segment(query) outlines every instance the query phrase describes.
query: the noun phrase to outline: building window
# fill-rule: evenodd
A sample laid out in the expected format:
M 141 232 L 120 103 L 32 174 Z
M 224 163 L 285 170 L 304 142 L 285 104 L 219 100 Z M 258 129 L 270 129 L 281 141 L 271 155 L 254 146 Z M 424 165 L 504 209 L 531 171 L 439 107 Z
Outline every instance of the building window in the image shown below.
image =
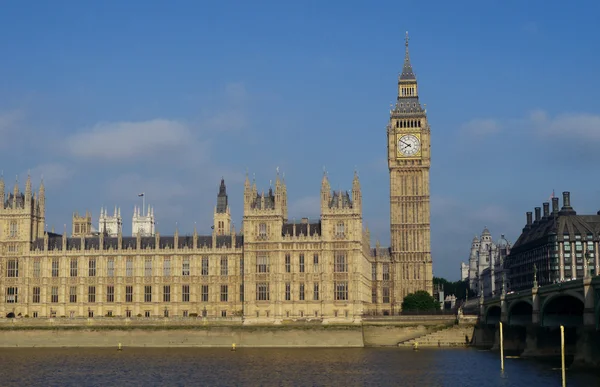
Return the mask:
M 290 273 L 291 271 L 291 258 L 290 254 L 286 254 L 285 257 L 285 271 L 286 273 Z
M 305 263 L 304 254 L 300 254 L 299 257 L 299 271 L 300 273 L 304 273 L 305 271 Z
M 266 223 L 260 223 L 259 226 L 259 237 L 264 238 L 266 238 L 267 234 L 267 227 Z
M 319 256 L 316 252 L 313 256 L 313 271 L 316 272 L 314 273 L 319 272 Z
M 209 286 L 207 285 L 202 285 L 202 302 L 208 302 L 209 300 Z
M 126 302 L 133 302 L 133 286 L 126 286 Z
M 338 222 L 336 226 L 336 236 L 340 237 L 345 235 L 345 227 L 344 222 Z
M 148 318 L 151 316 L 151 312 L 148 310 L 146 310 L 145 313 L 145 317 Z
M 290 301 L 291 299 L 291 285 L 289 282 L 285 284 L 285 299 L 286 301 Z
M 202 258 L 202 276 L 208 276 L 209 274 L 209 257 L 205 257 L 207 256 L 203 257 Z
M 132 277 L 133 275 L 133 258 L 127 258 L 126 261 L 126 276 L 128 277 Z
M 164 317 L 169 317 L 169 313 L 168 309 L 164 309 Z
M 342 273 L 347 272 L 347 265 L 346 258 L 344 253 L 336 252 L 335 257 L 334 272 L 340 272 Z
M 163 287 L 163 302 L 170 302 L 170 285 L 166 285 L 164 286 Z
M 318 301 L 319 299 L 319 283 L 314 283 L 313 288 L 313 300 Z
M 269 301 L 269 283 L 257 283 L 256 286 L 256 299 L 259 301 Z
M 228 285 L 221 285 L 220 288 L 221 289 L 220 296 L 220 301 L 223 302 L 227 302 L 228 300 Z
M 185 257 L 184 259 L 183 257 L 182 270 L 182 275 L 185 276 L 189 276 L 190 274 L 190 261 L 189 257 Z
M 244 300 L 244 285 L 242 284 L 240 284 L 240 301 L 243 302 Z
M 126 316 L 127 318 L 131 318 L 132 312 L 131 310 L 127 309 L 126 312 Z
M 382 279 L 385 281 L 389 281 L 390 279 L 390 275 L 389 271 L 390 267 L 389 268 L 389 263 L 383 263 L 382 268 Z
M 299 286 L 299 299 L 300 301 L 304 301 L 305 299 L 305 285 L 304 283 L 300 283 Z
M 221 317 L 227 317 L 227 312 L 226 310 L 222 310 L 221 313 Z
M 58 258 L 53 258 L 52 261 L 52 277 L 58 277 L 59 275 L 59 262 Z
M 228 274 L 228 260 L 227 256 L 222 256 L 220 260 L 220 268 L 221 276 L 227 276 Z
M 377 288 L 378 287 L 374 286 L 372 288 L 372 303 L 377 303 Z
M 372 263 L 372 281 L 376 281 L 377 279 L 377 265 L 376 263 Z
M 112 285 L 108 285 L 110 286 L 107 286 L 106 302 L 110 303 L 114 302 L 114 286 Z
M 184 316 L 182 317 L 189 317 L 189 315 L 188 310 L 184 310 L 182 315 Z
M 71 286 L 69 289 L 69 302 L 72 303 L 76 303 L 77 301 L 77 287 L 75 286 Z
M 73 277 L 77 277 L 78 275 L 78 263 L 77 258 L 71 258 L 70 263 L 70 276 Z
M 144 286 L 144 302 L 152 302 L 152 286 Z
M 114 258 L 109 258 L 107 261 L 107 276 L 110 277 L 114 277 L 115 265 Z
M 10 224 L 10 228 L 9 233 L 10 237 L 17 237 L 18 231 L 18 225 L 16 221 L 11 221 Z
M 54 303 L 58 303 L 58 286 L 53 286 L 51 289 L 51 302 Z
M 18 277 L 18 259 L 9 259 L 7 262 L 7 277 Z
M 33 287 L 32 298 L 32 303 L 40 303 L 40 299 L 41 291 L 40 287 Z
M 95 303 L 96 299 L 96 290 L 95 286 L 89 286 L 88 289 L 88 302 L 91 303 Z
M 257 272 L 260 273 L 268 273 L 269 271 L 269 266 L 268 257 L 265 255 L 259 255 L 257 258 Z
M 388 286 L 382 288 L 382 302 L 385 303 L 390 303 L 390 290 Z
M 7 287 L 6 290 L 6 303 L 17 303 L 18 301 L 18 288 L 16 287 Z
M 150 257 L 146 257 L 144 261 L 144 276 L 147 277 L 151 277 L 152 275 L 152 258 Z
M 91 277 L 95 277 L 96 275 L 96 260 L 95 258 L 91 258 L 89 259 L 88 268 L 88 276 Z
M 165 277 L 169 277 L 171 274 L 171 259 L 166 257 L 163 262 L 163 276 Z
M 182 285 L 182 302 L 189 302 L 190 300 L 190 286 L 188 285 Z
M 334 283 L 335 295 L 334 294 L 336 302 L 337 301 L 341 301 L 348 300 L 348 283 L 344 281 L 345 282 L 336 282 Z
M 41 260 L 40 258 L 36 258 L 33 262 L 33 275 L 35 278 L 39 278 L 41 273 Z

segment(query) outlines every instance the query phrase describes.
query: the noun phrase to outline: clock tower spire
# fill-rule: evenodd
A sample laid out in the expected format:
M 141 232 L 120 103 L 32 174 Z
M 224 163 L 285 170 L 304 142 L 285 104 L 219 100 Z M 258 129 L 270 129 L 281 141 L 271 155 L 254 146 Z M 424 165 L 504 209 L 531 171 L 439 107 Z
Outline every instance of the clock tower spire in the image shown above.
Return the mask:
M 392 265 L 391 272 L 390 306 L 394 313 L 399 311 L 402 300 L 407 294 L 422 290 L 433 293 L 430 236 L 430 131 L 426 111 L 421 105 L 419 100 L 417 80 L 412 67 L 409 54 L 409 39 L 407 31 L 405 41 L 405 56 L 402 71 L 398 77 L 398 92 L 396 104 L 392 106 L 387 130 L 388 144 L 388 164 L 390 175 L 390 220 Z

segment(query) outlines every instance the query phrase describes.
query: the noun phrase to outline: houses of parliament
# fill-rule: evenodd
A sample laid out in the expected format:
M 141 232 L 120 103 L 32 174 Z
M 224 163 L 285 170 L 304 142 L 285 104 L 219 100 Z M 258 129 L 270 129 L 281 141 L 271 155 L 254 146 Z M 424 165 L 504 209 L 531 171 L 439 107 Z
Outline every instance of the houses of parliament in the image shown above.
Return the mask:
M 12 189 L 0 181 L 0 317 L 64 318 L 127 317 L 169 317 L 242 318 L 245 323 L 274 323 L 302 319 L 329 322 L 357 322 L 366 314 L 392 315 L 400 313 L 403 297 L 420 289 L 432 292 L 432 264 L 430 244 L 430 195 L 429 191 L 430 133 L 426 112 L 419 102 L 418 86 L 409 56 L 407 35 L 403 68 L 398 78 L 397 101 L 391 108 L 386 132 L 390 183 L 390 247 L 371 247 L 369 230 L 363 225 L 361 184 L 355 172 L 350 191 L 332 191 L 326 173 L 322 180 L 320 196 L 320 220 L 289 222 L 286 181 L 277 173 L 273 187 L 264 192 L 247 177 L 244 188 L 242 230 L 235 230 L 232 224 L 225 181 L 221 181 L 214 211 L 212 235 L 179 235 L 178 230 L 166 237 L 155 230 L 154 210 L 147 207 L 135 210 L 132 220 L 133 236 L 123 236 L 120 208 L 111 215 L 104 209 L 100 213 L 97 230 L 93 227 L 91 214 L 74 214 L 71 234 L 46 231 L 46 194 L 43 182 L 34 190 L 29 176 L 22 191 L 17 182 Z

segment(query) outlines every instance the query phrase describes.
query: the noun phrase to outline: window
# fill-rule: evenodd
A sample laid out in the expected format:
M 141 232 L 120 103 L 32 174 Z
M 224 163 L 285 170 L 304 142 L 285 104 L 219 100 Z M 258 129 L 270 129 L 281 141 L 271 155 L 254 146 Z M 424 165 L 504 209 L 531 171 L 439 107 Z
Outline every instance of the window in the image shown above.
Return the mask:
M 18 233 L 18 225 L 16 221 L 11 221 L 10 224 L 10 228 L 9 233 L 10 237 L 16 237 Z
M 34 287 L 33 286 L 32 299 L 32 303 L 40 303 L 40 296 L 41 292 L 40 287 L 36 287 L 38 286 Z
M 289 282 L 285 284 L 285 299 L 286 301 L 290 301 L 291 299 L 291 285 Z
M 189 302 L 190 300 L 190 286 L 188 285 L 182 285 L 182 302 Z
M 166 285 L 164 286 L 163 287 L 163 302 L 170 302 L 170 285 Z
M 58 286 L 53 286 L 51 289 L 51 302 L 54 303 L 58 303 Z
M 240 258 L 240 262 L 239 267 L 240 271 L 239 275 L 242 276 L 244 275 L 244 259 L 242 258 Z
M 78 263 L 77 258 L 71 258 L 70 263 L 70 276 L 73 277 L 77 277 L 78 275 Z
M 240 284 L 240 301 L 243 302 L 244 300 L 244 285 L 242 284 Z
M 388 286 L 382 288 L 382 302 L 385 303 L 390 303 L 390 290 Z
M 76 303 L 77 301 L 77 287 L 75 286 L 71 286 L 69 289 L 69 302 L 72 303 Z
M 53 258 L 52 261 L 52 277 L 58 277 L 59 275 L 59 263 L 58 258 Z
M 202 302 L 208 302 L 209 300 L 209 286 L 207 285 L 202 285 Z
M 168 309 L 164 309 L 164 317 L 169 317 L 169 313 Z
M 96 276 L 96 260 L 95 258 L 91 258 L 89 259 L 88 268 L 88 275 L 89 277 L 93 277 Z
M 345 226 L 343 222 L 338 222 L 336 226 L 336 236 L 340 237 L 343 236 L 344 236 L 345 230 Z
M 227 276 L 228 274 L 228 260 L 227 256 L 222 256 L 220 260 L 220 270 L 221 276 Z
M 389 271 L 390 267 L 389 268 L 389 263 L 383 263 L 382 268 L 382 279 L 385 281 L 389 281 L 390 279 L 390 275 Z
M 18 259 L 9 259 L 7 262 L 7 277 L 18 277 Z
M 133 258 L 127 258 L 126 261 L 126 276 L 129 277 L 133 276 Z
M 114 258 L 109 258 L 107 261 L 107 276 L 110 277 L 114 277 L 115 265 Z
M 188 310 L 184 310 L 182 315 L 184 316 L 182 317 L 189 317 L 189 315 Z
M 145 313 L 145 317 L 148 318 L 151 316 L 151 312 L 148 310 L 146 310 Z
M 89 286 L 88 289 L 88 302 L 90 303 L 94 303 L 96 299 L 96 290 L 95 286 Z
M 257 283 L 256 286 L 256 299 L 259 301 L 268 301 L 269 299 L 269 283 Z
M 372 303 L 377 303 L 377 288 L 378 287 L 374 286 L 372 288 Z
M 291 271 L 291 258 L 290 254 L 286 254 L 285 257 L 285 271 L 286 273 L 290 273 Z
M 313 288 L 313 300 L 318 301 L 319 299 L 319 283 L 314 283 Z
M 305 271 L 305 263 L 304 254 L 300 254 L 299 257 L 299 271 L 300 273 L 304 273 Z
M 182 275 L 185 276 L 189 276 L 190 274 L 190 261 L 189 257 L 185 257 L 184 259 L 183 257 L 182 268 Z
M 257 272 L 260 273 L 268 273 L 269 271 L 269 266 L 268 257 L 265 255 L 259 255 L 257 258 Z
M 221 291 L 220 296 L 220 301 L 223 302 L 227 302 L 228 300 L 228 285 L 221 285 L 220 287 Z
M 7 287 L 6 290 L 6 303 L 17 303 L 18 301 L 18 288 L 16 287 Z
M 336 282 L 334 283 L 335 295 L 335 300 L 338 301 L 348 300 L 348 283 L 346 282 Z
M 150 257 L 146 257 L 144 263 L 144 276 L 147 277 L 151 277 L 152 275 L 152 258 Z
M 262 238 L 266 238 L 267 234 L 267 227 L 266 223 L 260 223 L 259 226 L 259 237 Z
M 226 310 L 222 310 L 221 313 L 221 317 L 225 317 L 227 316 L 227 312 Z
M 165 277 L 169 277 L 171 274 L 171 259 L 167 257 L 165 257 L 163 263 L 163 276 Z
M 300 283 L 299 286 L 299 300 L 303 301 L 304 299 L 305 301 L 305 285 L 304 283 Z
M 377 265 L 376 263 L 372 263 L 372 281 L 376 281 L 377 279 Z
M 41 273 L 41 260 L 40 258 L 36 258 L 33 262 L 33 275 L 35 278 L 39 278 Z
M 313 258 L 313 271 L 316 272 L 314 273 L 319 272 L 319 255 L 316 253 L 314 253 Z
M 207 256 L 203 257 L 202 258 L 202 276 L 208 276 L 209 274 L 209 257 L 205 257 Z
M 114 302 L 114 290 L 115 290 L 113 285 L 109 285 L 106 289 L 106 301 L 107 303 L 111 303 Z
M 336 252 L 335 257 L 334 272 L 339 272 L 344 273 L 342 272 L 347 272 L 347 265 L 346 258 L 344 253 Z
M 126 297 L 125 301 L 128 302 L 133 302 L 133 286 L 126 286 Z
M 152 286 L 144 286 L 144 302 L 152 302 Z
M 131 310 L 127 309 L 126 312 L 126 316 L 127 318 L 131 318 L 132 312 Z

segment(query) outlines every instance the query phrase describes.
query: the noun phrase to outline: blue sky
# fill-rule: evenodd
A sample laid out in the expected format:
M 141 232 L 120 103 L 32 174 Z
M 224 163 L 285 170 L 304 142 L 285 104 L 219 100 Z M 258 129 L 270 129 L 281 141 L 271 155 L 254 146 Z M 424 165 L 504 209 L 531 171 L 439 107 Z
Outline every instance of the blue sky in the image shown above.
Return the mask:
M 65 223 L 70 231 L 71 212 L 91 210 L 96 223 L 100 206 L 121 206 L 127 234 L 131 229 L 131 215 L 139 192 L 146 192 L 148 202 L 154 205 L 160 233 L 189 232 L 197 221 L 199 232 L 209 233 L 220 176 L 225 176 L 236 226 L 241 224 L 243 179 L 247 170 L 256 176 L 258 187 L 266 190 L 278 167 L 286 174 L 290 218 L 319 217 L 318 199 L 323 167 L 327 169 L 333 189 L 350 189 L 355 167 L 363 186 L 364 219 L 372 231 L 373 241 L 389 244 L 389 180 L 386 162 L 386 126 L 404 56 L 404 31 L 410 31 L 411 60 L 419 82 L 421 102 L 427 105 L 432 132 L 432 244 L 435 275 L 457 280 L 460 261 L 467 260 L 471 239 L 487 225 L 496 239 L 503 233 L 514 242 L 525 222 L 525 212 L 547 200 L 552 192 L 572 191 L 572 204 L 580 213 L 600 211 L 597 165 L 600 160 L 600 97 L 599 4 L 581 0 L 574 5 L 560 1 L 363 2 L 307 1 L 294 2 L 106 1 L 58 1 L 0 1 L 0 164 L 9 186 L 18 173 L 22 184 L 29 169 L 36 186 L 43 173 L 47 188 L 47 223 L 61 233 Z

